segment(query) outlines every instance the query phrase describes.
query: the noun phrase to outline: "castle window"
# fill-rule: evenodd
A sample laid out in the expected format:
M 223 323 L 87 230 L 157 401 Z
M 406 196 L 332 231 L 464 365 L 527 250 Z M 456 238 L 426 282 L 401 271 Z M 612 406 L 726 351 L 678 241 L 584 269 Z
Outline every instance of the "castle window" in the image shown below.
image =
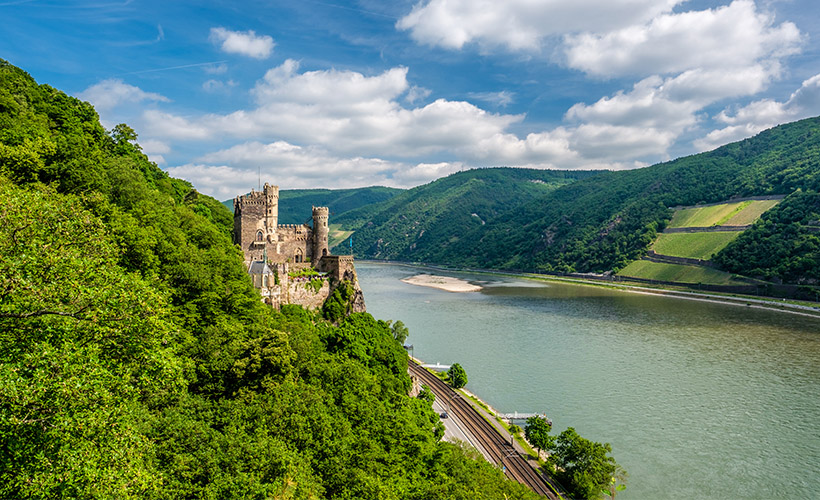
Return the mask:
M 263 241 L 263 233 L 261 230 L 257 232 L 256 239 L 258 241 Z

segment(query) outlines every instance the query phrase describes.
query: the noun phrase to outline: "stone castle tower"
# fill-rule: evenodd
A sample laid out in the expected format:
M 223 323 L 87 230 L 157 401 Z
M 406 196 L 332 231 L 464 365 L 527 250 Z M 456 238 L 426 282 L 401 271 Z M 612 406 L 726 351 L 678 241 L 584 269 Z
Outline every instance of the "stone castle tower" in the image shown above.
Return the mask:
M 250 194 L 236 197 L 234 201 L 234 242 L 240 245 L 245 255 L 246 266 L 255 261 L 262 261 L 265 250 L 269 252 L 278 253 L 274 245 L 278 242 L 278 210 L 279 188 L 266 183 L 261 192 L 252 190 Z M 274 248 L 268 247 L 269 242 Z
M 329 254 L 328 241 L 328 219 L 329 211 L 327 207 L 313 207 L 312 211 L 313 227 L 313 262 L 319 262 L 321 258 L 325 257 Z

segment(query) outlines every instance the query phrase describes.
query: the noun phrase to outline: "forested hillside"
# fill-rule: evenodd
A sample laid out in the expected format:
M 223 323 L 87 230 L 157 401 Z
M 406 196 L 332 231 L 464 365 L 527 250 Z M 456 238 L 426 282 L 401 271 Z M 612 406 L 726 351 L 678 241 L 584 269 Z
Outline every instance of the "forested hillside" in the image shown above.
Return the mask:
M 170 178 L 142 155 L 132 129 L 122 125 L 109 132 L 102 128 L 93 107 L 48 86 L 36 84 L 26 73 L 0 60 L 0 444 L 0 498 L 464 498 L 532 498 L 526 488 L 503 479 L 501 472 L 462 448 L 438 441 L 440 428 L 428 401 L 408 397 L 407 357 L 387 324 L 363 313 L 340 318 L 328 307 L 323 314 L 339 326 L 291 305 L 276 313 L 262 305 L 245 272 L 240 251 L 230 242 L 231 215 L 222 204 L 193 190 L 187 182 Z
M 424 256 L 442 252 L 455 254 L 466 242 L 461 240 L 476 229 L 495 219 L 502 213 L 515 210 L 528 202 L 539 198 L 561 186 L 595 175 L 597 171 L 557 171 L 505 168 L 487 168 L 461 172 L 406 191 L 380 204 L 367 206 L 340 215 L 332 220 L 347 229 L 355 229 L 354 248 L 356 254 L 379 259 L 424 260 Z
M 458 266 L 548 272 L 603 272 L 619 269 L 645 254 L 647 248 L 671 217 L 671 207 L 724 201 L 736 197 L 776 194 L 790 194 L 801 188 L 805 197 L 820 190 L 820 118 L 812 118 L 770 129 L 754 137 L 704 153 L 636 170 L 601 173 L 545 193 L 518 206 L 487 215 L 464 231 L 464 223 L 439 227 L 440 231 L 402 230 L 394 223 L 373 216 L 368 222 L 354 220 L 356 256 L 440 263 Z M 788 225 L 771 223 L 796 204 L 784 203 L 756 225 L 770 225 L 767 231 L 752 231 L 725 250 L 727 257 L 716 259 L 735 273 L 796 280 L 795 265 L 740 258 L 740 246 L 764 251 L 757 239 L 766 238 L 781 242 L 783 260 L 806 254 L 799 267 L 812 276 L 818 275 L 817 235 L 801 228 L 799 237 L 791 235 Z M 411 204 L 399 205 L 406 193 L 387 202 L 395 214 L 415 214 Z M 784 215 L 789 222 L 812 217 L 801 212 Z M 420 191 L 431 188 L 431 184 L 416 189 Z M 400 251 L 384 251 L 398 246 Z M 526 200 L 530 193 L 521 193 Z

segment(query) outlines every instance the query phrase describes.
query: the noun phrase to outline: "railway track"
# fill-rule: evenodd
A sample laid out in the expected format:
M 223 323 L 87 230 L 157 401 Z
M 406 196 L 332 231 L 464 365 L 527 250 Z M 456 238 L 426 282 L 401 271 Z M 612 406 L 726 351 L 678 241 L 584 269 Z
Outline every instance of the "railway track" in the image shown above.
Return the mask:
M 476 411 L 471 404 L 450 388 L 446 383 L 411 360 L 410 365 L 410 371 L 432 390 L 436 397 L 448 404 L 450 413 L 456 416 L 474 438 L 478 441 L 495 464 L 502 467 L 507 477 L 527 486 L 538 494 L 554 500 L 564 500 L 556 486 L 549 484 L 545 478 L 538 474 L 501 434 Z

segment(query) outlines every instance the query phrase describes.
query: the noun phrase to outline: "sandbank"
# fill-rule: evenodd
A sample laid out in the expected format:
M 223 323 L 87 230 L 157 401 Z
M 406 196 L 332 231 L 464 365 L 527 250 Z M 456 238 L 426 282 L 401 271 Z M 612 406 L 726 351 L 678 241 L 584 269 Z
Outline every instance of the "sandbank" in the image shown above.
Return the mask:
M 464 280 L 452 277 L 441 276 L 426 274 L 421 274 L 403 279 L 400 281 L 410 284 L 435 288 L 451 292 L 475 292 L 480 291 L 483 287 L 472 284 Z

